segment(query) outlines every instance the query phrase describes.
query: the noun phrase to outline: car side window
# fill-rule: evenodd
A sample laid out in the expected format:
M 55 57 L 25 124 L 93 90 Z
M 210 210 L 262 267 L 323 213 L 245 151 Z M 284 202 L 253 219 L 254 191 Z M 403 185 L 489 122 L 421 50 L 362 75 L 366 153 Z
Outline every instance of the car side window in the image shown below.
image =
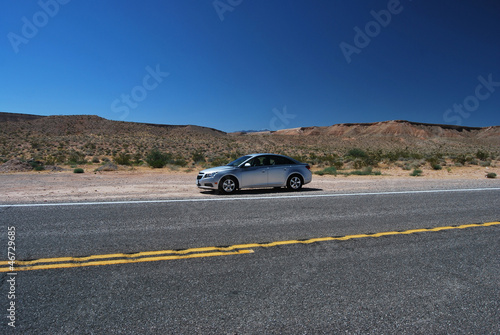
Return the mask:
M 262 157 L 257 157 L 253 158 L 250 162 L 250 164 L 253 168 L 254 167 L 262 166 L 261 160 L 260 158 Z
M 271 164 L 271 160 L 270 156 L 262 156 L 262 165 L 265 166 L 269 166 L 273 164 Z
M 284 157 L 278 156 L 273 156 L 272 158 L 274 161 L 276 165 L 292 165 L 294 164 L 293 161 L 290 160 Z

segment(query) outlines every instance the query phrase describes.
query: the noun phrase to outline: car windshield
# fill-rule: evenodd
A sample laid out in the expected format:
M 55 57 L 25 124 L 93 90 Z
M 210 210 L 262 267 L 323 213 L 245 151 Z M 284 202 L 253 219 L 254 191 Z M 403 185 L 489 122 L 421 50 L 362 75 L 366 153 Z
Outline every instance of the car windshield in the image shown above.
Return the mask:
M 244 162 L 246 160 L 252 157 L 250 156 L 243 156 L 227 164 L 227 166 L 237 166 Z

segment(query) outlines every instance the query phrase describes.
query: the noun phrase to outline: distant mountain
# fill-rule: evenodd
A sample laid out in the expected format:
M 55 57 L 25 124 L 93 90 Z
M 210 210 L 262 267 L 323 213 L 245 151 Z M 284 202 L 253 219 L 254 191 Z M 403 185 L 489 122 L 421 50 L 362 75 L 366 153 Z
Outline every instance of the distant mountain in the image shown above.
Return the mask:
M 242 135 L 250 133 L 255 133 L 270 132 L 270 130 L 264 129 L 262 130 L 242 130 L 231 132 L 231 134 L 240 134 Z
M 11 122 L 11 127 L 15 128 L 21 126 L 31 128 L 31 132 L 37 132 L 57 136 L 73 134 L 93 134 L 97 133 L 108 134 L 115 134 L 135 132 L 150 132 L 160 134 L 165 131 L 175 130 L 187 130 L 196 132 L 226 134 L 227 133 L 212 128 L 190 125 L 171 125 L 118 121 L 114 121 L 105 119 L 96 115 L 64 115 L 42 116 L 26 114 L 20 114 L 0 112 L 0 122 L 4 123 L 3 127 L 7 127 L 4 122 Z
M 88 161 L 96 158 L 113 157 L 121 152 L 143 160 L 151 149 L 157 148 L 189 163 L 201 154 L 209 162 L 220 160 L 225 162 L 231 157 L 253 152 L 275 152 L 300 157 L 313 153 L 317 155 L 341 155 L 354 147 L 372 151 L 381 150 L 387 152 L 403 151 L 424 153 L 463 154 L 475 154 L 479 149 L 500 154 L 500 127 L 472 127 L 421 123 L 399 120 L 370 123 L 346 123 L 323 127 L 302 127 L 272 131 L 247 131 L 227 133 L 216 129 L 193 125 L 175 125 L 112 121 L 93 115 L 75 115 L 41 116 L 0 112 L 0 162 L 15 157 L 33 158 L 58 163 L 66 162 L 71 157 L 83 157 Z
M 402 120 L 389 121 L 370 123 L 348 123 L 340 124 L 324 127 L 304 127 L 279 130 L 272 134 L 283 135 L 318 136 L 323 135 L 344 138 L 375 137 L 393 137 L 395 136 L 407 138 L 415 138 L 423 140 L 439 137 L 462 138 L 481 136 L 491 136 L 495 137 L 499 135 L 500 127 L 496 126 L 483 128 L 452 125 L 433 124 L 413 122 Z
M 38 119 L 46 117 L 44 116 L 28 114 L 12 113 L 4 112 L 0 112 L 0 122 L 15 121 L 22 121 L 33 120 Z

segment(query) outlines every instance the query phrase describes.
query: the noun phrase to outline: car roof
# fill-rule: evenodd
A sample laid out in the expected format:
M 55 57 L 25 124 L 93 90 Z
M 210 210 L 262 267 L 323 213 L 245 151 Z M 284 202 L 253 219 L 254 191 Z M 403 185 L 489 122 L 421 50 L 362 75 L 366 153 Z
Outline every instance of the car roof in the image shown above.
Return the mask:
M 247 155 L 246 156 L 256 157 L 266 155 L 270 155 L 284 157 L 293 161 L 297 163 L 301 163 L 301 162 L 288 156 L 279 154 L 269 153 L 256 153 Z
M 273 155 L 278 156 L 287 157 L 289 156 L 279 155 L 281 154 L 267 153 L 252 153 L 254 154 L 250 154 L 246 156 L 252 156 L 252 157 L 264 155 Z

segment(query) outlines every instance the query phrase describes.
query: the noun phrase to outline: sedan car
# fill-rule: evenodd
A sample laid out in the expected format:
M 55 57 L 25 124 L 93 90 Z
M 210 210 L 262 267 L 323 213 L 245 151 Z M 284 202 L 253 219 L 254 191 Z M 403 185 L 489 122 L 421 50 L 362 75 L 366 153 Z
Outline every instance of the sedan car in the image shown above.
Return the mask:
M 226 165 L 207 169 L 199 172 L 197 179 L 197 186 L 201 189 L 208 189 L 220 191 L 221 193 L 228 194 L 234 193 L 237 189 L 248 188 L 279 187 L 286 187 L 291 190 L 296 191 L 300 189 L 303 185 L 311 182 L 312 176 L 309 165 L 286 156 L 274 154 L 261 153 L 242 156 Z

